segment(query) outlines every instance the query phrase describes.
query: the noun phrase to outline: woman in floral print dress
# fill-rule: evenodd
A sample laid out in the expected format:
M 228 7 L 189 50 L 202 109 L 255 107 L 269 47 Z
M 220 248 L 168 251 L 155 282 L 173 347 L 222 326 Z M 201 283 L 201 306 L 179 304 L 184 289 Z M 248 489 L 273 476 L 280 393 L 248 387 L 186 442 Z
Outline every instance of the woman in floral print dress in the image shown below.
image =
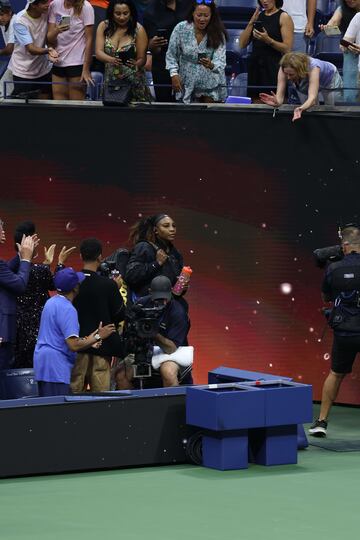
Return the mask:
M 174 92 L 182 95 L 182 102 L 189 103 L 194 101 L 207 102 L 221 102 L 227 98 L 225 71 L 226 61 L 226 42 L 227 34 L 214 2 L 210 0 L 196 0 L 187 21 L 180 22 L 174 29 L 170 39 L 168 50 L 166 56 L 166 67 L 170 72 Z
M 99 24 L 96 37 L 96 58 L 105 63 L 105 84 L 120 80 L 126 80 L 130 82 L 131 86 L 131 101 L 149 101 L 150 97 L 150 92 L 147 87 L 144 68 L 146 61 L 146 53 L 148 41 L 146 33 L 144 29 L 137 21 L 137 13 L 136 8 L 132 0 L 112 0 L 109 5 L 107 12 L 107 19 Z M 124 54 L 128 53 L 126 59 L 124 59 Z

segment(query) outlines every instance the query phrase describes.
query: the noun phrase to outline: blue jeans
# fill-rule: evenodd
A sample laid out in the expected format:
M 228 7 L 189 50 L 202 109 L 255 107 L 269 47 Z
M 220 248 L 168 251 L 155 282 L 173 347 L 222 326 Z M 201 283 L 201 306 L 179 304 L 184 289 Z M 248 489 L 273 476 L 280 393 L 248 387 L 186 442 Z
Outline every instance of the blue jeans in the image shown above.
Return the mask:
M 305 37 L 305 35 L 302 31 L 298 33 L 294 33 L 294 38 L 292 50 L 298 52 L 307 53 L 308 51 L 309 42 L 309 38 Z
M 344 102 L 356 102 L 358 99 L 358 78 L 359 68 L 358 66 L 359 56 L 355 55 L 350 52 L 346 52 L 343 56 L 343 81 L 345 90 L 344 91 Z

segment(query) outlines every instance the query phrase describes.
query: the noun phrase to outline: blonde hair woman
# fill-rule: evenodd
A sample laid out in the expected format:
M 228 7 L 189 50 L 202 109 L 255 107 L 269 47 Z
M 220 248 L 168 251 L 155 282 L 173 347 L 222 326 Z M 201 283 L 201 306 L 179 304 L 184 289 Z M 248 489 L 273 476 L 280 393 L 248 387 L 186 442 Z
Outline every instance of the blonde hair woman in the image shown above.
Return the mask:
M 302 105 L 294 109 L 293 121 L 300 119 L 303 112 L 318 103 L 318 95 L 320 91 L 326 105 L 333 105 L 339 93 L 333 90 L 342 88 L 343 83 L 336 66 L 331 63 L 315 59 L 305 54 L 296 52 L 291 52 L 284 55 L 281 60 L 278 75 L 276 95 L 273 91 L 271 94 L 261 93 L 260 98 L 262 102 L 273 107 L 279 107 L 283 104 L 288 80 L 294 85 Z

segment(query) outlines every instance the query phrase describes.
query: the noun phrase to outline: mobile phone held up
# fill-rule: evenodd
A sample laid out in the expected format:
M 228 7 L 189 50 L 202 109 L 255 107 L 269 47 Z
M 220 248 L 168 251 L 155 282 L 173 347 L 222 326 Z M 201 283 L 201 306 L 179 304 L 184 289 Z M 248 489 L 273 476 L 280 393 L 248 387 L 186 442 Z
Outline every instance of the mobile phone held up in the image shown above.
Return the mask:
M 199 63 L 201 59 L 208 58 L 207 53 L 198 53 L 198 61 Z
M 65 27 L 70 26 L 70 21 L 71 17 L 69 16 L 61 16 L 59 24 L 59 27 Z
M 162 38 L 168 41 L 169 33 L 168 29 L 164 28 L 158 28 L 156 31 L 156 36 Z
M 325 31 L 326 36 L 336 36 L 341 34 L 341 32 L 338 26 L 329 26 L 324 28 L 324 33 Z
M 260 21 L 255 21 L 253 24 L 253 28 L 258 31 L 261 32 L 265 31 L 264 30 L 263 23 Z
M 352 45 L 354 44 L 343 39 L 342 40 L 341 38 L 340 43 L 343 47 L 347 48 Z
M 123 62 L 121 63 L 125 63 L 128 61 L 132 59 L 135 59 L 135 52 L 133 47 L 130 48 L 124 51 L 117 51 L 116 53 L 116 57 L 118 58 Z

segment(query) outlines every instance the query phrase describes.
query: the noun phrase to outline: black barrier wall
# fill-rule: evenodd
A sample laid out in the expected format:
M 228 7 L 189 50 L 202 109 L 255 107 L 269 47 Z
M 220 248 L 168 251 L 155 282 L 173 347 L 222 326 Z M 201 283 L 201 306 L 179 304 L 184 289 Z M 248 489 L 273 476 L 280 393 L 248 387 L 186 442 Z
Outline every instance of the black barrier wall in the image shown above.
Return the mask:
M 314 385 L 314 397 L 319 399 L 322 382 L 329 368 L 331 345 L 330 332 L 321 340 L 324 322 L 321 312 L 320 287 L 323 273 L 313 265 L 312 252 L 316 247 L 336 244 L 337 221 L 349 222 L 358 220 L 359 194 L 358 111 L 308 113 L 293 125 L 290 112 L 273 113 L 266 108 L 188 107 L 147 106 L 135 109 L 115 109 L 96 106 L 72 106 L 7 104 L 0 107 L 3 128 L 0 145 L 2 178 L 1 215 L 10 234 L 17 221 L 33 218 L 44 244 L 78 245 L 83 237 L 96 235 L 103 241 L 105 256 L 119 246 L 126 246 L 129 225 L 143 215 L 165 211 L 176 220 L 178 228 L 176 245 L 194 271 L 188 296 L 192 323 L 191 341 L 195 348 L 195 379 L 204 383 L 208 370 L 220 365 L 285 375 Z M 339 402 L 359 403 L 357 381 L 360 371 L 356 366 L 341 391 Z M 69 262 L 75 267 L 81 267 L 76 253 Z M 12 246 L 8 240 L 4 255 L 11 256 Z

